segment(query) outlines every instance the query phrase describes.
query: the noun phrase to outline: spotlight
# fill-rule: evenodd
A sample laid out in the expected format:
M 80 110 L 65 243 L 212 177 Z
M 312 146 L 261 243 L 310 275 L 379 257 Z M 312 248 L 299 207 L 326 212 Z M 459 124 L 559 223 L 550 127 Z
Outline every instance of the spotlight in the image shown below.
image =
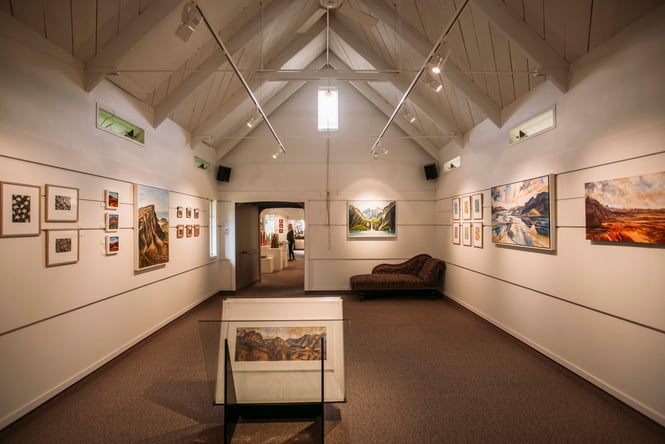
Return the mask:
M 416 117 L 407 110 L 405 109 L 402 114 L 403 118 L 409 122 L 409 123 L 413 123 L 416 121 Z
M 437 74 L 441 73 L 442 68 L 444 60 L 442 56 L 441 55 L 437 55 L 433 57 L 431 65 L 431 69 L 430 67 L 432 73 Z
M 252 128 L 258 124 L 260 120 L 260 115 L 258 111 L 256 111 L 252 116 L 246 123 L 246 125 L 250 128 Z
M 284 153 L 280 150 L 279 150 L 273 154 L 272 157 L 273 159 L 277 159 Z
M 443 87 L 442 83 L 433 78 L 430 78 L 425 84 L 436 92 L 440 92 Z
M 203 19 L 194 2 L 188 2 L 183 9 L 181 17 L 181 22 L 174 34 L 186 43 Z

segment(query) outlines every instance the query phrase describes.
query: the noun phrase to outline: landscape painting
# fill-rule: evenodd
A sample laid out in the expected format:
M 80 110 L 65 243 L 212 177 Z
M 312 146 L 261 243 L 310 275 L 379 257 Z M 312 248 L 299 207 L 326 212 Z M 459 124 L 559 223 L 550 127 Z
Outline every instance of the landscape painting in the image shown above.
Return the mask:
M 136 271 L 164 264 L 169 261 L 169 223 L 168 219 L 169 203 L 169 193 L 165 190 L 136 184 L 134 188 L 135 196 L 135 209 L 136 255 Z
M 585 183 L 586 239 L 596 241 L 665 245 L 665 172 L 664 172 Z
M 238 327 L 236 332 L 235 361 L 243 362 L 248 361 L 306 361 L 321 360 L 321 339 L 326 340 L 326 327 Z
M 350 201 L 348 204 L 348 227 L 347 236 L 351 238 L 356 238 L 369 237 L 373 238 L 380 237 L 396 237 L 396 201 Z
M 554 228 L 551 223 L 555 220 L 553 200 L 554 196 L 554 176 L 550 175 L 543 176 L 491 188 L 491 202 L 492 242 L 497 244 L 544 250 L 555 250 Z

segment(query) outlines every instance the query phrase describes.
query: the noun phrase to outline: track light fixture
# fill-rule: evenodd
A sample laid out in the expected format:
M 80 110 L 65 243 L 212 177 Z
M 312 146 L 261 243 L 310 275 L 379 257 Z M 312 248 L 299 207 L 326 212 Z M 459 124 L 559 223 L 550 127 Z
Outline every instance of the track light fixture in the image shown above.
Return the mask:
M 404 109 L 402 113 L 402 117 L 410 123 L 412 123 L 412 124 L 416 121 L 416 117 L 412 114 L 406 109 Z
M 449 46 L 444 41 L 439 49 L 439 53 L 434 55 L 431 60 L 429 64 L 430 70 L 433 74 L 440 74 L 447 59 L 450 51 Z
M 260 120 L 261 117 L 259 112 L 257 111 L 255 111 L 252 116 L 246 123 L 247 127 L 252 128 L 258 124 Z
M 203 19 L 203 18 L 196 6 L 194 2 L 189 2 L 184 5 L 181 17 L 181 22 L 174 34 L 186 43 L 191 36 Z
M 273 159 L 278 159 L 283 153 L 284 152 L 280 149 L 281 150 L 276 151 L 272 156 Z
M 432 89 L 437 93 L 441 91 L 443 87 L 442 83 L 436 79 L 432 77 L 431 77 L 426 81 L 426 85 Z

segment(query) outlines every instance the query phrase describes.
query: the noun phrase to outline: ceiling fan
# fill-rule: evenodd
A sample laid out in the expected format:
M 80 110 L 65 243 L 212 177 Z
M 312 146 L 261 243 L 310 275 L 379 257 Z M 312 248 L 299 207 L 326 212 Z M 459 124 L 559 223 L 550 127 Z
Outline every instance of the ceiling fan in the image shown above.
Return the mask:
M 342 14 L 356 21 L 362 25 L 373 27 L 378 23 L 378 19 L 355 8 L 347 4 L 342 0 L 319 0 L 321 7 L 314 12 L 303 24 L 296 32 L 301 34 L 305 33 L 325 14 L 331 10 L 337 10 Z

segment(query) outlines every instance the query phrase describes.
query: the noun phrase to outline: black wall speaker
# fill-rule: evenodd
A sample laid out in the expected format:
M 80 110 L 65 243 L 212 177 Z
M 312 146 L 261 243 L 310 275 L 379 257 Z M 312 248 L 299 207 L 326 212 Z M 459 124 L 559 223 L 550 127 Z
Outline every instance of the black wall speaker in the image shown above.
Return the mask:
M 435 163 L 433 163 L 424 166 L 426 180 L 429 180 L 436 179 L 438 176 L 437 168 Z
M 231 168 L 220 165 L 219 165 L 217 173 L 217 180 L 221 182 L 229 182 L 231 172 Z

